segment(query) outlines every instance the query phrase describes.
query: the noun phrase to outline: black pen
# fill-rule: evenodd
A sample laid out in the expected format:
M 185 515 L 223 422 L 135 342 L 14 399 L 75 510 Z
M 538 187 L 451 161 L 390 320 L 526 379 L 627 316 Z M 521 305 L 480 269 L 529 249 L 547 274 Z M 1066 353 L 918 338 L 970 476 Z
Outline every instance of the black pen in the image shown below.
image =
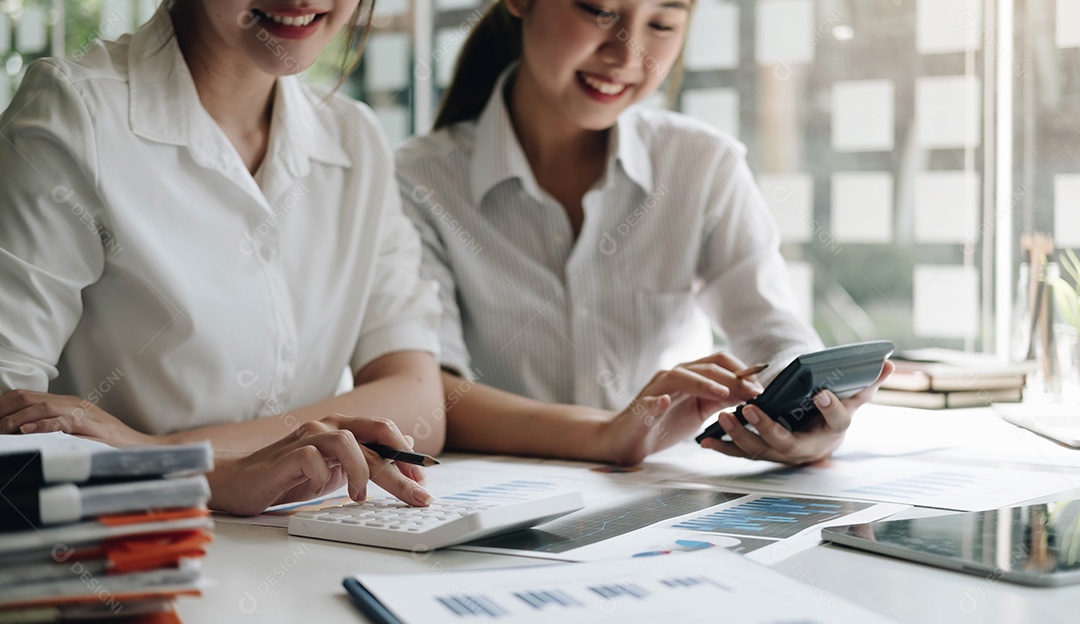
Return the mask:
M 752 366 L 736 373 L 736 379 L 742 380 L 760 373 L 769 368 L 769 363 L 763 363 Z
M 440 464 L 439 462 L 431 456 L 410 451 L 396 449 L 392 447 L 375 443 L 360 443 L 365 447 L 377 453 L 380 457 L 400 462 L 428 467 Z
M 354 577 L 348 577 L 342 582 L 345 588 L 359 610 L 369 619 L 378 624 L 404 624 L 390 611 L 365 587 Z

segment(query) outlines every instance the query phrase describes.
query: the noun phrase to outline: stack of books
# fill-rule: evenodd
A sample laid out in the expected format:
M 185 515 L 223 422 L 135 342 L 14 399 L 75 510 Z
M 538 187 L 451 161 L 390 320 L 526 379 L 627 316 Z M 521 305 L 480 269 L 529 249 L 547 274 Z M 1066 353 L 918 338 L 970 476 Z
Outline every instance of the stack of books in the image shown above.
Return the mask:
M 210 492 L 204 473 L 212 470 L 212 452 L 209 444 L 121 449 L 72 442 L 76 439 L 60 434 L 37 434 L 18 436 L 0 436 L 0 592 L 0 623 L 100 619 L 148 622 L 178 622 L 172 600 L 181 595 L 199 595 L 202 583 L 200 561 L 212 536 L 212 525 L 206 505 Z
M 1032 369 L 1034 363 L 1006 364 L 992 356 L 939 349 L 922 349 L 896 353 L 892 358 L 897 370 L 884 382 L 874 398 L 874 403 L 928 409 L 938 409 L 986 406 L 995 403 L 1014 403 L 1022 401 L 1027 375 Z

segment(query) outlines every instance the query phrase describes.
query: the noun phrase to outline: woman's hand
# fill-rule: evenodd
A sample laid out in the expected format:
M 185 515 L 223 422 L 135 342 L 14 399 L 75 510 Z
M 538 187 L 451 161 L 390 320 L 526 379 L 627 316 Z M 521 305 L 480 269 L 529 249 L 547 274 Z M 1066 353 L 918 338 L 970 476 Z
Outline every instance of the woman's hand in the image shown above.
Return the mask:
M 793 433 L 767 416 L 755 406 L 748 406 L 743 409 L 743 415 L 759 434 L 754 434 L 745 427 L 731 414 L 720 414 L 720 425 L 732 438 L 731 443 L 712 438 L 704 440 L 701 446 L 732 456 L 758 460 L 765 460 L 798 465 L 813 463 L 828 458 L 841 443 L 857 409 L 871 400 L 881 382 L 891 374 L 896 366 L 890 361 L 886 361 L 881 374 L 874 384 L 853 396 L 840 402 L 832 392 L 825 390 L 814 396 L 814 402 L 823 416 L 807 431 Z
M 417 506 L 429 505 L 433 497 L 418 485 L 414 476 L 423 477 L 419 467 L 394 463 L 358 444 L 357 440 L 380 443 L 402 449 L 412 449 L 412 443 L 388 420 L 345 416 L 336 414 L 318 421 L 309 421 L 284 438 L 249 455 L 237 458 L 219 458 L 214 472 L 209 476 L 212 494 L 210 504 L 212 508 L 239 515 L 256 515 L 273 505 L 313 499 L 333 491 L 348 483 L 349 497 L 358 502 L 364 502 L 369 479 L 406 503 Z M 408 477 L 399 468 L 407 467 Z
M 604 458 L 622 465 L 634 465 L 643 461 L 646 456 L 671 446 L 694 433 L 710 415 L 722 409 L 742 403 L 758 395 L 763 390 L 755 377 L 737 378 L 735 374 L 747 368 L 745 364 L 730 354 L 718 353 L 656 374 L 628 407 L 603 427 L 601 436 L 607 449 Z
M 164 441 L 156 437 L 138 432 L 90 402 L 79 397 L 58 395 L 19 389 L 0 394 L 0 434 L 62 432 L 95 440 L 117 447 L 159 444 Z
M 414 441 L 412 437 L 403 435 L 396 424 L 388 419 L 361 417 L 352 417 L 341 414 L 333 414 L 323 419 L 326 424 L 341 429 L 351 431 L 356 439 L 362 442 L 380 443 L 401 450 L 414 450 Z M 380 471 L 393 466 L 393 474 L 399 473 L 416 483 L 423 483 L 425 479 L 423 468 L 414 464 L 393 462 L 382 458 L 376 453 L 365 447 L 361 447 L 370 464 L 375 461 Z M 371 479 L 405 502 L 416 504 L 392 491 L 380 481 L 378 472 L 373 469 Z

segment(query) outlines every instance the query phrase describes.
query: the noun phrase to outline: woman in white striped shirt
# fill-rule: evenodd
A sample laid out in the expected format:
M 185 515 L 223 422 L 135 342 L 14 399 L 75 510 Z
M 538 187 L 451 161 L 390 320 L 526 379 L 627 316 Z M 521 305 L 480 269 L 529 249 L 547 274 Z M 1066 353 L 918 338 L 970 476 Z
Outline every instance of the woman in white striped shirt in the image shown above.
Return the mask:
M 629 108 L 655 91 L 677 63 L 686 36 L 693 0 L 500 0 L 469 36 L 433 133 L 403 146 L 396 159 L 406 211 L 417 225 L 425 245 L 424 272 L 439 283 L 444 311 L 440 347 L 447 397 L 447 445 L 454 448 L 633 463 L 694 433 L 710 414 L 753 397 L 762 389 L 757 379 L 735 377 L 749 363 L 770 362 L 773 375 L 798 354 L 821 348 L 818 336 L 796 313 L 776 230 L 744 159 L 745 147 L 728 136 L 680 115 Z M 707 440 L 703 446 L 734 456 L 797 463 L 824 459 L 839 445 L 856 409 L 873 395 L 873 388 L 842 402 L 826 390 L 814 399 L 825 416 L 813 430 L 793 435 L 752 407 L 744 413 L 760 434 L 755 434 L 725 414 L 720 420 L 733 441 Z M 730 352 L 707 355 L 711 341 L 705 316 L 727 337 Z

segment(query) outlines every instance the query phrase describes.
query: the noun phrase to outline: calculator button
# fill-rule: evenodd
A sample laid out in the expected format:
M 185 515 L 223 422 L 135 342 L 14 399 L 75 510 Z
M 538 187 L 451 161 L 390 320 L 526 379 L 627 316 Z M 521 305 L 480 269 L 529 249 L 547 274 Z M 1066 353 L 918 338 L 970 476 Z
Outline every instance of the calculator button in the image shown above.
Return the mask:
M 480 514 L 479 518 L 485 518 L 486 510 L 494 508 L 501 511 L 492 518 L 494 525 L 510 527 L 531 519 L 550 518 L 552 513 L 568 513 L 582 506 L 581 495 L 552 494 L 550 503 L 544 500 L 520 501 L 529 504 L 529 509 L 514 509 L 522 507 L 517 500 L 492 505 L 466 501 L 435 501 L 431 506 L 424 508 L 413 507 L 391 499 L 368 500 L 361 504 L 352 504 L 297 513 L 288 525 L 290 534 L 408 550 L 415 549 L 428 550 L 466 541 L 492 531 L 487 522 L 477 524 L 470 516 Z M 322 531 L 334 524 L 337 530 Z M 541 500 L 547 496 L 536 496 Z

